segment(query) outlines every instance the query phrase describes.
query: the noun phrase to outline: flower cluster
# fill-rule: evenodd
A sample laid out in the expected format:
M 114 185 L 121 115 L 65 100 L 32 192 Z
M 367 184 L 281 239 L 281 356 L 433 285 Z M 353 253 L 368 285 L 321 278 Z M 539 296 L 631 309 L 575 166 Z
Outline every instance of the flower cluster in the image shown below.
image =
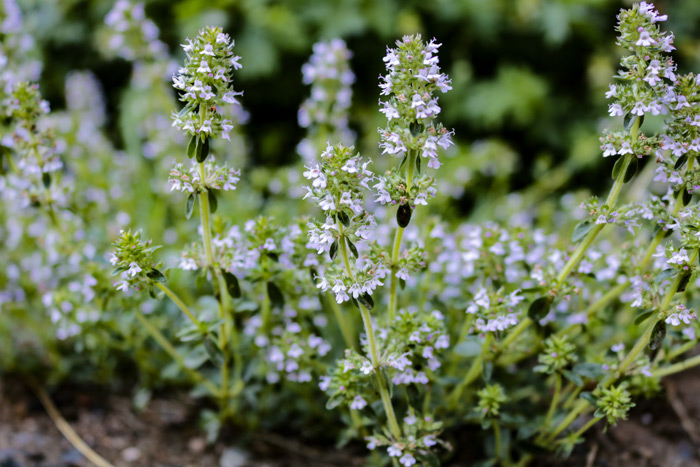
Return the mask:
M 427 199 L 435 194 L 434 181 L 426 176 L 420 176 L 421 158 L 427 158 L 429 168 L 439 168 L 438 147 L 445 149 L 452 145 L 452 133 L 434 120 L 441 111 L 434 93 L 439 90 L 444 93 L 451 89 L 449 78 L 440 71 L 437 53 L 439 46 L 434 40 L 424 44 L 420 35 L 412 35 L 397 41 L 397 49 L 388 49 L 384 59 L 388 73 L 382 77 L 381 94 L 390 98 L 380 102 L 381 110 L 388 119 L 387 127 L 379 129 L 382 153 L 403 158 L 400 167 L 389 172 L 387 176 L 378 176 L 377 201 L 383 204 L 395 202 L 405 205 L 427 204 Z M 406 165 L 406 173 L 402 183 L 397 179 L 398 173 Z M 414 170 L 419 173 L 414 181 Z
M 105 23 L 109 28 L 103 41 L 109 54 L 113 54 L 126 60 L 147 59 L 153 59 L 166 53 L 167 49 L 166 45 L 158 39 L 159 30 L 155 23 L 146 17 L 144 3 L 140 2 L 133 3 L 129 0 L 118 0 L 105 17 Z
M 329 41 L 314 44 L 313 53 L 308 62 L 302 67 L 303 83 L 311 86 L 311 95 L 301 106 L 298 113 L 299 125 L 308 129 L 308 135 L 298 144 L 297 151 L 305 161 L 313 161 L 322 150 L 327 141 L 336 141 L 350 146 L 356 138 L 348 126 L 348 113 L 351 103 L 352 94 L 351 85 L 355 82 L 355 77 L 349 66 L 349 60 L 353 56 L 342 39 L 334 39 Z
M 667 92 L 665 81 L 676 82 L 674 62 L 664 54 L 673 51 L 673 33 L 662 32 L 657 23 L 667 20 L 666 15 L 659 15 L 652 4 L 642 2 L 629 10 L 622 10 L 618 16 L 619 22 L 617 28 L 619 35 L 617 44 L 624 49 L 633 53 L 621 59 L 622 68 L 618 73 L 620 80 L 619 84 L 611 85 L 606 97 L 615 98 L 616 102 L 609 105 L 610 116 L 621 116 L 630 114 L 636 117 L 641 117 L 648 113 L 653 115 L 666 114 L 673 99 Z
M 577 357 L 575 352 L 576 348 L 573 344 L 569 342 L 567 336 L 560 336 L 552 335 L 544 343 L 545 347 L 538 357 L 539 366 L 535 368 L 538 371 L 550 374 L 563 370 L 577 361 Z
M 479 400 L 476 410 L 479 415 L 484 419 L 489 419 L 496 418 L 500 415 L 501 405 L 508 401 L 508 399 L 502 386 L 498 384 L 491 384 L 486 386 L 477 392 Z
M 235 190 L 236 186 L 240 179 L 240 171 L 235 169 L 216 166 L 213 161 L 206 162 L 206 178 L 203 183 L 195 163 L 187 170 L 182 163 L 175 163 L 170 171 L 168 182 L 173 190 L 192 193 L 198 193 L 205 190 L 215 189 L 225 191 Z
M 508 294 L 502 289 L 491 293 L 484 287 L 480 287 L 474 296 L 473 300 L 466 309 L 466 313 L 476 315 L 475 328 L 478 332 L 490 332 L 503 331 L 517 324 L 519 320 L 520 311 L 516 311 L 517 305 L 526 299 L 520 295 L 520 288 Z
M 369 239 L 375 222 L 373 217 L 365 211 L 363 199 L 363 189 L 367 189 L 374 175 L 368 168 L 370 161 L 365 161 L 350 148 L 340 145 L 328 146 L 322 154 L 320 163 L 307 165 L 304 175 L 312 184 L 306 187 L 308 193 L 306 197 L 311 199 L 325 212 L 326 222 L 309 222 L 308 227 L 309 242 L 306 247 L 317 250 L 319 254 L 328 252 L 332 260 L 340 252 L 346 260 L 349 252 L 357 259 L 358 275 L 339 267 L 330 267 L 323 271 L 319 271 L 319 288 L 325 291 L 331 289 L 335 293 L 337 302 L 341 303 L 350 299 L 350 294 L 355 299 L 371 294 L 388 272 L 386 266 L 360 258 L 359 252 L 362 248 L 362 243 Z
M 442 422 L 437 421 L 430 415 L 419 416 L 411 407 L 407 416 L 403 418 L 402 431 L 405 435 L 404 439 L 400 441 L 392 439 L 383 434 L 375 434 L 365 438 L 368 449 L 373 450 L 379 447 L 385 447 L 389 457 L 397 459 L 402 466 L 409 467 L 421 463 L 428 463 L 436 458 L 431 454 L 431 450 L 437 445 L 441 445 L 448 449 L 452 448 L 448 444 L 436 437 L 442 428 Z
M 194 141 L 198 140 L 204 144 L 209 138 L 219 136 L 229 140 L 229 133 L 233 127 L 231 118 L 223 118 L 222 109 L 226 104 L 238 104 L 236 97 L 243 93 L 232 90 L 232 71 L 240 69 L 239 56 L 235 56 L 232 51 L 234 43 L 220 28 L 211 27 L 201 30 L 194 40 L 187 39 L 183 47 L 187 55 L 186 63 L 173 78 L 173 87 L 181 92 L 180 100 L 186 104 L 178 114 L 173 113 L 173 125 L 193 136 L 190 146 L 194 146 Z M 192 155 L 188 149 L 188 155 Z
M 636 405 L 631 401 L 631 395 L 624 384 L 603 389 L 600 398 L 597 399 L 597 409 L 595 413 L 595 417 L 605 417 L 609 425 L 615 425 L 618 420 L 625 420 L 630 409 Z
M 162 265 L 154 259 L 154 252 L 161 246 L 151 246 L 151 240 L 145 242 L 140 239 L 140 232 L 125 231 L 121 230 L 119 239 L 113 245 L 116 249 L 111 253 L 110 262 L 115 268 L 112 275 L 119 276 L 120 280 L 114 283 L 115 287 L 119 290 L 127 291 L 131 288 L 138 290 L 152 286 L 156 282 L 166 282 L 166 277 L 159 269 Z

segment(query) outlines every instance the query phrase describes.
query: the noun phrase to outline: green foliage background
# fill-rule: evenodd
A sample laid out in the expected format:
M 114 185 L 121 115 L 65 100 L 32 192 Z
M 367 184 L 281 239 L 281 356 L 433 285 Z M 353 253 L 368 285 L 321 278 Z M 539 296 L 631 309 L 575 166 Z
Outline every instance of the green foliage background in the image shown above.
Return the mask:
M 242 102 L 252 115 L 245 131 L 250 141 L 249 163 L 254 166 L 284 165 L 299 160 L 293 149 L 303 134 L 296 124 L 297 107 L 309 91 L 301 83 L 301 65 L 307 60 L 313 43 L 323 38 L 342 37 L 354 53 L 352 65 L 357 76 L 351 123 L 363 138 L 359 149 L 369 156 L 376 153 L 376 127 L 382 122 L 376 104 L 378 98 L 377 77 L 383 70 L 383 50 L 403 34 L 419 32 L 444 44 L 440 52 L 444 70 L 453 78 L 454 90 L 442 98 L 445 126 L 455 128 L 457 140 L 461 142 L 460 163 L 478 169 L 461 200 L 461 211 L 466 213 L 479 203 L 478 196 L 497 179 L 499 192 L 520 189 L 547 175 L 549 187 L 555 190 L 575 175 L 575 185 L 604 190 L 610 168 L 599 156 L 598 129 L 608 114 L 603 95 L 618 63 L 614 28 L 616 12 L 632 3 L 607 0 L 441 0 L 429 2 L 390 0 L 286 0 L 282 1 L 256 0 L 179 1 L 155 0 L 146 2 L 146 14 L 157 23 L 172 54 L 182 55 L 177 44 L 206 24 L 219 24 L 236 39 L 236 52 L 243 57 L 244 67 L 236 77 L 236 88 L 246 91 Z M 41 90 L 56 109 L 62 107 L 63 82 L 70 69 L 90 69 L 98 75 L 107 94 L 112 136 L 121 146 L 125 144 L 117 126 L 123 93 L 130 77 L 130 64 L 121 60 L 104 60 L 97 51 L 97 30 L 114 2 L 75 0 L 27 0 L 22 3 L 28 25 L 41 48 L 45 65 Z M 670 18 L 665 27 L 676 32 L 677 61 L 687 68 L 678 71 L 700 70 L 700 44 L 694 34 L 700 24 L 700 3 L 693 0 L 659 1 L 656 6 Z

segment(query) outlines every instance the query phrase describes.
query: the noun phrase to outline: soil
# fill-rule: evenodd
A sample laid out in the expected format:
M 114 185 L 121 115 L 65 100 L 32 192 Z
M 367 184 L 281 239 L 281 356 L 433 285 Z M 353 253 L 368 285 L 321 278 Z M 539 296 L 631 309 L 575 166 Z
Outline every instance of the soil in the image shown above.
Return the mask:
M 155 397 L 143 411 L 136 411 L 129 396 L 62 389 L 51 396 L 64 417 L 87 444 L 116 466 L 217 466 L 228 467 L 251 466 L 364 466 L 364 452 L 352 449 L 336 450 L 321 446 L 304 445 L 288 438 L 268 433 L 259 435 L 243 449 L 237 446 L 235 434 L 229 433 L 214 445 L 209 445 L 194 421 L 198 407 L 186 396 Z M 589 432 L 586 442 L 578 446 L 568 459 L 539 459 L 534 466 L 637 467 L 673 467 L 700 466 L 700 369 L 694 369 L 665 380 L 663 394 L 653 399 L 637 401 L 629 419 L 603 433 L 600 424 Z M 91 465 L 61 434 L 36 398 L 23 382 L 6 379 L 0 382 L 0 467 L 86 467 Z

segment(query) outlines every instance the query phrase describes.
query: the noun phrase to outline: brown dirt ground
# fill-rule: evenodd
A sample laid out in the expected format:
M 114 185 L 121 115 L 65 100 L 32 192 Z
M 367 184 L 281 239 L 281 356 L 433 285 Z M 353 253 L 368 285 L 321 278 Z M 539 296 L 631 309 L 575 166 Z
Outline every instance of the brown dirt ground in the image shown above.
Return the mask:
M 155 397 L 144 411 L 135 412 L 129 397 L 109 394 L 91 394 L 87 391 L 60 391 L 52 396 L 62 414 L 84 441 L 116 466 L 219 466 L 223 458 L 245 458 L 227 465 L 250 466 L 342 466 L 363 465 L 362 453 L 350 450 L 336 450 L 305 445 L 274 434 L 260 434 L 246 447 L 247 452 L 236 449 L 235 435 L 230 434 L 213 446 L 208 446 L 193 420 L 198 407 L 187 397 L 170 395 L 166 398 Z M 578 447 L 568 460 L 539 459 L 534 466 L 635 467 L 683 467 L 700 466 L 700 367 L 665 380 L 665 392 L 655 399 L 637 402 L 628 420 L 603 433 L 600 426 L 590 432 L 586 442 Z M 19 381 L 0 380 L 0 467 L 81 467 L 92 465 L 81 456 L 60 433 L 29 389 Z M 469 465 L 462 462 L 451 465 Z

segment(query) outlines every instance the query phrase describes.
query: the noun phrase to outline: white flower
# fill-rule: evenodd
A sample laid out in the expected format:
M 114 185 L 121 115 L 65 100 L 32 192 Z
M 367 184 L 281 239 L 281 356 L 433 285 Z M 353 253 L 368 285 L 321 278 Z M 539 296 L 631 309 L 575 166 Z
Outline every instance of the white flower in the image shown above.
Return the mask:
M 650 36 L 649 32 L 645 30 L 640 31 L 640 36 L 639 38 L 635 44 L 638 46 L 643 46 L 645 47 L 650 46 L 656 42 Z
M 402 452 L 402 450 L 396 445 L 390 445 L 387 450 L 388 454 L 392 457 L 396 457 L 401 456 Z
M 209 73 L 212 71 L 211 70 L 207 62 L 208 61 L 202 60 L 198 69 L 197 70 L 198 73 Z
M 129 276 L 134 277 L 140 272 L 142 271 L 142 269 L 137 263 L 133 262 L 129 263 L 129 268 L 126 272 Z
M 200 52 L 200 54 L 204 55 L 215 56 L 215 54 L 213 50 L 213 46 L 210 44 L 206 44 L 203 51 Z
M 351 410 L 360 410 L 367 406 L 367 402 L 360 396 L 358 394 L 353 400 L 350 406 Z
M 417 463 L 416 462 L 415 458 L 409 453 L 404 454 L 400 459 L 400 463 L 405 466 L 408 467 L 412 466 Z

